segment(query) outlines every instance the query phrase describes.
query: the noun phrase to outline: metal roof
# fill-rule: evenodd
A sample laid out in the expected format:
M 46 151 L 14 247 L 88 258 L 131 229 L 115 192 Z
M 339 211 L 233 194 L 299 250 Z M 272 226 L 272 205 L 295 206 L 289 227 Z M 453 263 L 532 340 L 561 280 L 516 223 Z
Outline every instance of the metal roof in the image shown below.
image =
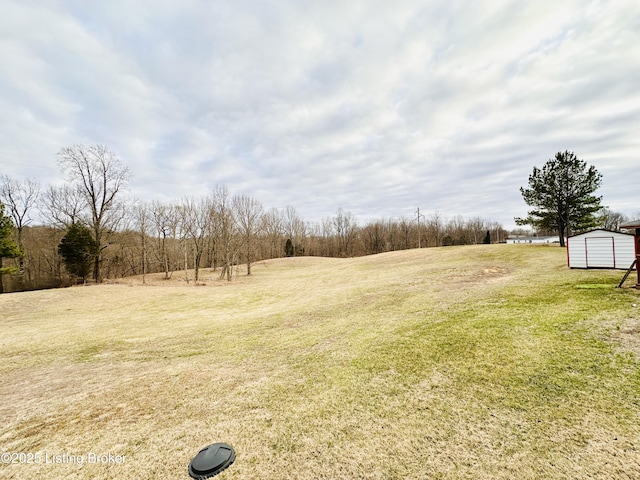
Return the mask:
M 633 234 L 622 232 L 601 228 L 598 228 L 594 229 L 577 234 L 573 235 L 568 238 L 573 238 L 575 237 L 582 236 L 593 233 L 594 232 L 603 232 L 616 234 L 621 235 L 627 235 L 632 236 Z
M 625 224 L 620 225 L 620 228 L 629 229 L 640 228 L 640 219 L 634 221 L 623 223 Z

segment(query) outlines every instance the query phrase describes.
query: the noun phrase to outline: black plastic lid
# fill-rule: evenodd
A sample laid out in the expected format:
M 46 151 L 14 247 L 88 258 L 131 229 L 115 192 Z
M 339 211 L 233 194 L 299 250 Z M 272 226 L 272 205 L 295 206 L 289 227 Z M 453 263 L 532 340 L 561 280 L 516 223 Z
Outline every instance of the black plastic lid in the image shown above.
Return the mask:
M 214 443 L 201 450 L 191 461 L 188 468 L 189 474 L 192 478 L 201 479 L 212 477 L 216 475 L 231 465 L 235 460 L 235 453 L 232 447 L 225 443 Z

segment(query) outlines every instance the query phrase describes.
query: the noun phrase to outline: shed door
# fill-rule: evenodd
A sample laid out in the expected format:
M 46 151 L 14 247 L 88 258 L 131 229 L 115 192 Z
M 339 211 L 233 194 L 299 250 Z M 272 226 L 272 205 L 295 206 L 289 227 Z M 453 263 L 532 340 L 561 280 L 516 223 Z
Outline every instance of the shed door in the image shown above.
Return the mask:
M 615 252 L 614 237 L 586 237 L 585 240 L 586 258 L 587 268 L 615 268 Z

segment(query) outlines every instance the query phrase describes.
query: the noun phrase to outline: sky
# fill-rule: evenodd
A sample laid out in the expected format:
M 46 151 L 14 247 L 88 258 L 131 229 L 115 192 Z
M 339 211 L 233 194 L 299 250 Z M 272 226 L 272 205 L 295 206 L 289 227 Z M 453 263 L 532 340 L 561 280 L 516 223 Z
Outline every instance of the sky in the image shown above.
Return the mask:
M 514 229 L 514 217 L 526 216 L 528 208 L 520 193 L 535 165 L 540 168 L 559 151 L 569 150 L 603 174 L 602 204 L 630 216 L 640 211 L 640 6 L 637 0 L 576 1 L 446 0 L 318 0 L 111 0 L 103 3 L 80 0 L 0 0 L 0 174 L 20 180 L 28 178 L 50 185 L 65 181 L 55 159 L 62 148 L 74 145 L 107 145 L 133 173 L 127 195 L 144 200 L 178 201 L 185 196 L 206 196 L 217 185 L 226 185 L 231 193 L 253 195 L 266 209 L 293 206 L 304 220 L 316 222 L 344 208 L 362 223 L 381 218 L 414 218 L 418 207 L 423 215 L 481 217 Z

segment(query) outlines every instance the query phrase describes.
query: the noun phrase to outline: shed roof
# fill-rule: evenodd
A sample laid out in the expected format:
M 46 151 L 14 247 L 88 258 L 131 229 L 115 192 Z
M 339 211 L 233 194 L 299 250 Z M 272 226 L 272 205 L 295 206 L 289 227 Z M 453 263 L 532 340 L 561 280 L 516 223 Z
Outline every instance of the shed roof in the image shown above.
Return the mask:
M 570 238 L 581 236 L 588 235 L 594 232 L 604 232 L 621 235 L 633 235 L 628 233 L 615 231 L 613 230 L 601 228 L 596 228 L 598 229 L 593 229 L 588 231 L 573 235 Z
M 620 228 L 629 229 L 640 228 L 640 219 L 634 221 L 623 223 L 625 224 L 620 225 Z

